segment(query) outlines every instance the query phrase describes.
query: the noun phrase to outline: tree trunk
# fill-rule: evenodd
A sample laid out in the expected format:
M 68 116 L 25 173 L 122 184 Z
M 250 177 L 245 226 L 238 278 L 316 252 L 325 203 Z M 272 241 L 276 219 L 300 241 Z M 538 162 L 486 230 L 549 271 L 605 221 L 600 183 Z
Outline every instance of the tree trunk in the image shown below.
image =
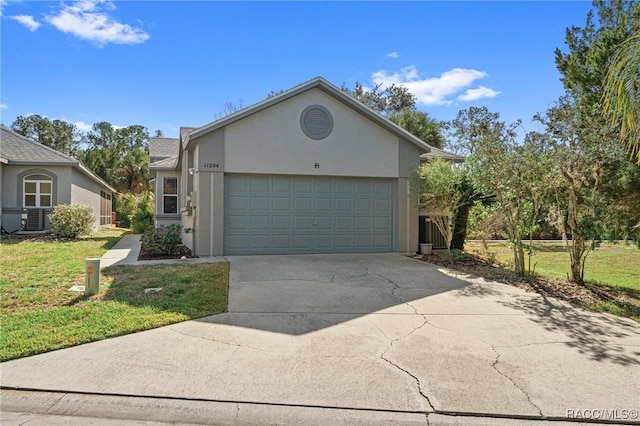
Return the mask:
M 580 284 L 584 284 L 584 263 L 583 259 L 586 251 L 585 242 L 581 236 L 577 235 L 573 235 L 572 241 L 570 249 L 571 271 L 571 281 Z
M 466 237 L 468 218 L 472 205 L 470 204 L 461 204 L 456 212 L 454 228 L 453 235 L 450 248 L 453 249 L 463 250 Z
M 514 263 L 514 268 L 516 276 L 525 276 L 526 274 L 525 268 L 524 253 L 523 247 L 521 242 L 519 243 L 514 243 L 513 247 Z

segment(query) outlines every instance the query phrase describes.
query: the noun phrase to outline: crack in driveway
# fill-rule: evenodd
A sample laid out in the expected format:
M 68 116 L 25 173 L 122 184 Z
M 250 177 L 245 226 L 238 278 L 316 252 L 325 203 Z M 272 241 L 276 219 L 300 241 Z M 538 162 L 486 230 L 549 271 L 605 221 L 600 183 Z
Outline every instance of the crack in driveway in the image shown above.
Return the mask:
M 418 391 L 420 394 L 426 401 L 433 412 L 437 411 L 434 407 L 428 395 L 424 392 L 419 378 L 414 374 L 394 362 L 385 356 L 388 351 L 392 348 L 394 343 L 406 338 L 413 334 L 413 333 L 426 325 L 427 321 L 424 315 L 421 315 L 423 319 L 423 324 L 413 328 L 410 332 L 403 336 L 395 339 L 390 339 L 382 329 L 367 316 L 369 320 L 380 332 L 385 337 L 390 340 L 390 343 L 384 351 L 380 354 L 380 358 L 397 369 L 409 376 L 416 382 Z
M 541 410 L 531 399 L 528 393 L 522 388 L 509 376 L 498 369 L 497 365 L 501 356 L 501 355 L 492 344 L 491 349 L 496 355 L 495 359 L 491 366 L 494 370 L 511 382 L 515 388 L 519 390 L 525 397 L 529 403 L 531 405 L 537 410 L 541 418 L 545 420 L 545 417 Z

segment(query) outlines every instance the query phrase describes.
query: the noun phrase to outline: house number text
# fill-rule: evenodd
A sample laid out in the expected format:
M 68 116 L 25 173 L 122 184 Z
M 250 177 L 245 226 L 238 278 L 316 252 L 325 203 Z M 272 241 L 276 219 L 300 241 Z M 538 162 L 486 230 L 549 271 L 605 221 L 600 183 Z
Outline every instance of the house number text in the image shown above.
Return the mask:
M 205 162 L 203 165 L 204 168 L 207 169 L 215 169 L 219 168 L 219 163 L 213 163 Z

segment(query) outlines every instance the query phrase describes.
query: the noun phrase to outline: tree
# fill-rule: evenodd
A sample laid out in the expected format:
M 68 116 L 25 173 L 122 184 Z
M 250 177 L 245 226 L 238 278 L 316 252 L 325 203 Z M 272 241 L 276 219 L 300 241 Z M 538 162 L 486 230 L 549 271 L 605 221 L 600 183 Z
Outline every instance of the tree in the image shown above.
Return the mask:
M 486 107 L 474 107 L 461 111 L 453 122 L 454 133 L 457 137 L 458 149 L 469 154 L 467 165 L 475 190 L 479 194 L 491 194 L 495 199 L 495 207 L 505 219 L 507 236 L 513 252 L 515 274 L 522 276 L 529 272 L 525 267 L 525 246 L 522 240 L 526 235 L 530 235 L 539 215 L 541 200 L 536 194 L 542 185 L 537 183 L 546 179 L 545 174 L 544 157 L 540 157 L 540 139 L 532 137 L 526 138 L 523 144 L 518 143 L 516 130 L 521 122 L 507 124 L 500 120 L 499 114 L 490 112 Z M 469 199 L 461 204 L 472 204 Z
M 405 109 L 387 116 L 390 120 L 407 131 L 433 147 L 440 148 L 444 148 L 446 141 L 442 133 L 443 123 L 431 118 L 427 113 L 410 109 Z
M 424 208 L 439 231 L 445 238 L 449 255 L 451 254 L 450 248 L 454 227 L 453 215 L 456 211 L 460 203 L 460 193 L 456 190 L 460 179 L 460 172 L 456 165 L 446 161 L 437 159 L 424 164 L 415 173 L 411 180 L 412 191 L 417 197 L 420 206 Z
M 148 163 L 149 159 L 148 148 L 148 142 L 149 136 L 146 128 L 139 125 L 133 125 L 122 128 L 116 128 L 107 122 L 94 123 L 91 131 L 86 134 L 85 141 L 88 147 L 82 154 L 82 160 L 90 169 L 120 192 L 139 194 L 149 189 L 149 182 Z
M 11 128 L 17 133 L 72 157 L 76 157 L 79 153 L 80 149 L 80 134 L 75 125 L 57 119 L 52 121 L 47 118 L 36 114 L 25 116 L 20 116 L 12 123 Z
M 585 27 L 572 27 L 566 29 L 565 42 L 568 48 L 568 52 L 564 52 L 558 48 L 555 51 L 555 61 L 558 69 L 562 75 L 561 80 L 565 88 L 579 105 L 580 114 L 589 114 L 594 106 L 599 104 L 603 91 L 603 84 L 609 62 L 620 45 L 637 31 L 640 18 L 640 5 L 637 1 L 617 0 L 608 1 L 598 0 L 592 2 L 598 17 L 594 19 L 594 11 L 588 11 Z
M 620 141 L 627 144 L 632 157 L 640 166 L 640 34 L 635 33 L 620 44 L 612 57 L 608 67 L 604 83 L 602 99 L 604 113 L 609 119 L 612 126 L 620 122 Z M 640 31 L 640 24 L 637 29 Z
M 638 32 L 640 19 L 640 2 L 617 0 L 609 2 L 597 1 L 593 3 L 598 18 L 596 23 L 593 10 L 588 13 L 585 26 L 568 28 L 565 40 L 569 50 L 565 53 L 556 48 L 556 63 L 567 94 L 544 114 L 538 115 L 537 119 L 545 124 L 547 132 L 553 143 L 555 169 L 558 174 L 556 207 L 562 214 L 560 222 L 573 237 L 568 249 L 571 261 L 571 280 L 583 282 L 584 263 L 588 254 L 606 234 L 611 235 L 611 222 L 627 221 L 625 211 L 634 210 L 640 187 L 638 174 L 620 151 L 618 141 L 630 134 L 632 146 L 637 145 L 633 139 L 633 132 L 637 133 L 637 121 L 629 127 L 629 121 L 620 126 L 620 118 L 634 110 L 624 106 L 624 99 L 610 96 L 613 92 L 607 92 L 606 72 L 614 70 L 608 83 L 616 84 L 622 80 L 633 81 L 634 70 L 620 74 L 619 61 L 620 47 Z M 632 85 L 631 97 L 637 99 L 637 86 L 634 94 Z
M 380 84 L 376 84 L 373 89 L 369 89 L 356 81 L 354 89 L 350 89 L 343 84 L 341 89 L 368 107 L 382 115 L 387 116 L 400 113 L 405 110 L 415 110 L 416 100 L 415 96 L 405 87 L 393 84 L 383 89 Z
M 500 125 L 499 114 L 490 112 L 487 107 L 471 107 L 460 111 L 455 119 L 446 124 L 450 134 L 449 147 L 456 152 L 468 156 L 475 152 L 480 140 L 484 134 L 488 134 L 490 128 L 496 128 Z M 466 238 L 468 218 L 471 210 L 477 202 L 487 205 L 495 202 L 495 198 L 492 194 L 484 192 L 471 176 L 469 168 L 465 166 L 462 170 L 462 177 L 459 182 L 458 191 L 462 194 L 461 201 L 455 215 L 455 224 L 451 248 L 463 251 Z
M 602 144 L 612 129 L 600 127 L 600 121 L 596 119 L 598 126 L 585 121 L 586 114 L 579 114 L 580 107 L 571 96 L 563 96 L 543 115 L 536 115 L 536 119 L 545 125 L 551 152 L 549 158 L 555 174 L 553 185 L 556 193 L 555 206 L 561 219 L 559 223 L 572 238 L 566 244 L 570 260 L 570 280 L 579 283 L 584 282 L 584 267 L 586 259 L 603 235 L 612 210 L 612 203 L 619 193 L 618 181 L 614 176 L 620 169 L 624 160 L 620 155 L 620 144 Z

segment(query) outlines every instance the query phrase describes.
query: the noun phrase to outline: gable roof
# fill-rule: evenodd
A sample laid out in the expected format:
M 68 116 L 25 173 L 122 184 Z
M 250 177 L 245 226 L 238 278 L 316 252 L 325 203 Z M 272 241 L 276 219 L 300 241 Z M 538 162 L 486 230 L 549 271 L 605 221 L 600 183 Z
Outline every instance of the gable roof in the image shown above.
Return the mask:
M 150 170 L 159 169 L 163 170 L 175 168 L 179 160 L 180 140 L 176 138 L 149 138 L 149 159 L 150 163 L 149 166 Z
M 178 166 L 180 159 L 180 152 L 181 142 L 186 138 L 188 134 L 196 128 L 192 127 L 180 127 L 180 138 L 161 138 L 155 137 L 149 139 L 149 158 L 150 162 L 149 166 L 150 170 L 173 170 Z
M 264 100 L 258 103 L 215 121 L 192 131 L 182 141 L 183 147 L 187 147 L 192 140 L 242 119 L 312 89 L 317 88 L 332 96 L 341 102 L 349 106 L 362 114 L 374 122 L 397 136 L 412 143 L 425 153 L 430 152 L 431 148 L 428 144 L 358 101 L 346 93 L 342 90 L 321 77 L 317 77 L 307 82 L 299 85 L 282 93 Z
M 150 158 L 154 158 L 159 159 L 168 158 L 177 155 L 178 150 L 179 146 L 179 140 L 175 138 L 153 137 L 149 139 L 149 154 Z
M 51 148 L 31 140 L 8 129 L 3 126 L 1 128 L 0 146 L 1 148 L 0 155 L 10 163 L 16 164 L 21 163 L 29 164 L 36 163 L 45 163 L 58 165 L 63 164 L 73 165 L 79 161 Z
M 4 126 L 0 126 L 0 156 L 4 164 L 11 165 L 36 165 L 45 167 L 48 166 L 68 166 L 76 168 L 93 180 L 106 188 L 112 192 L 117 192 L 116 190 L 92 172 L 78 160 L 42 144 L 34 141 L 16 133 Z
M 425 153 L 420 156 L 421 160 L 429 160 L 438 158 L 454 162 L 455 163 L 461 163 L 465 161 L 465 157 L 434 147 L 431 147 L 431 152 Z

